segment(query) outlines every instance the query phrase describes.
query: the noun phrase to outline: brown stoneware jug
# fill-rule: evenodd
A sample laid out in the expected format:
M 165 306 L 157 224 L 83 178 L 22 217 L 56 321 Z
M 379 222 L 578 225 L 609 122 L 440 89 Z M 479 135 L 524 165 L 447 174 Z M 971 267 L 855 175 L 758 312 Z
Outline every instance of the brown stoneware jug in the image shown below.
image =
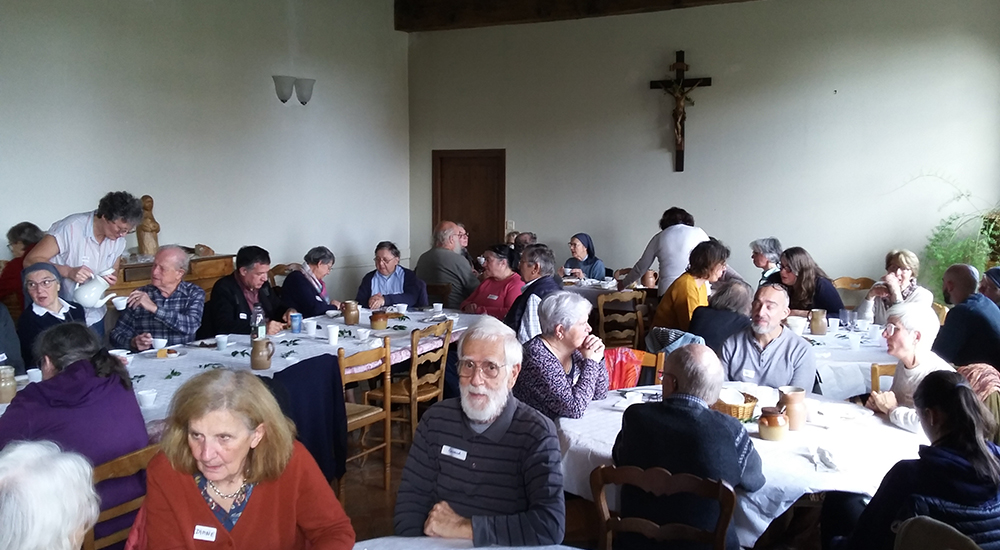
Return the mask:
M 763 407 L 761 415 L 758 422 L 759 435 L 762 439 L 772 441 L 779 441 L 783 439 L 787 433 L 788 429 L 788 418 L 779 407 Z
M 252 349 L 250 362 L 252 370 L 268 370 L 271 366 L 271 359 L 275 351 L 274 346 L 270 339 L 265 338 L 251 340 Z
M 795 431 L 802 429 L 806 421 L 808 415 L 805 401 L 805 389 L 793 386 L 782 386 L 778 388 L 779 394 L 779 398 L 777 404 L 778 408 L 784 407 L 788 420 L 789 430 Z
M 359 321 L 359 311 L 358 302 L 351 300 L 343 302 L 342 308 L 344 319 L 346 325 L 357 325 Z

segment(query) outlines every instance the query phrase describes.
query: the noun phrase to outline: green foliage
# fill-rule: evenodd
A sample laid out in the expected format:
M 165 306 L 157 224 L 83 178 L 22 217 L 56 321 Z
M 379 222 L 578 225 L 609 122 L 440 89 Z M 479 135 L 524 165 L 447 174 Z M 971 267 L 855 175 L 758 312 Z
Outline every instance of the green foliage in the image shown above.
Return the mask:
M 931 233 L 922 255 L 919 278 L 921 284 L 934 292 L 936 302 L 944 303 L 941 286 L 942 275 L 951 264 L 962 263 L 971 265 L 983 273 L 997 243 L 998 232 L 995 218 L 989 215 L 962 216 L 953 214 L 941 220 Z

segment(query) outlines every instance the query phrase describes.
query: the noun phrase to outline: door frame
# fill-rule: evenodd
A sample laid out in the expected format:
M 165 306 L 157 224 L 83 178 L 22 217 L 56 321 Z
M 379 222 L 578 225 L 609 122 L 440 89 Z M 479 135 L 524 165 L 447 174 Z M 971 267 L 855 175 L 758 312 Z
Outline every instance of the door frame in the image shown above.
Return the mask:
M 432 150 L 432 220 L 431 232 L 441 220 L 441 163 L 443 159 L 477 157 L 492 157 L 501 159 L 501 184 L 500 195 L 497 206 L 499 216 L 503 223 L 501 230 L 501 243 L 506 226 L 506 149 L 474 149 L 472 150 Z

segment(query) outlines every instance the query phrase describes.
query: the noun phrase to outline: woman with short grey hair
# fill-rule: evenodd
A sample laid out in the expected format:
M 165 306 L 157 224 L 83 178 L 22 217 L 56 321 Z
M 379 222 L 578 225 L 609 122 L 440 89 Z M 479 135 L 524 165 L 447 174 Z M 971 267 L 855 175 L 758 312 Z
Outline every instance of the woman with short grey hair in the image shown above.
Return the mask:
M 749 284 L 741 280 L 729 280 L 713 285 L 713 292 L 708 301 L 710 305 L 697 307 L 693 312 L 688 332 L 704 338 L 706 345 L 721 356 L 722 345 L 728 337 L 750 326 L 751 320 L 749 316 L 753 297 L 753 290 Z
M 762 269 L 762 274 L 758 284 L 758 288 L 766 283 L 768 278 L 779 271 L 780 267 L 779 263 L 781 254 L 783 250 L 780 241 L 774 237 L 768 237 L 755 240 L 749 245 L 752 250 L 752 260 L 755 266 Z
M 286 277 L 281 288 L 281 296 L 283 301 L 305 317 L 312 317 L 322 315 L 329 310 L 338 310 L 342 304 L 338 301 L 330 299 L 323 279 L 329 274 L 335 261 L 335 257 L 332 251 L 324 246 L 318 246 L 309 250 L 304 257 L 304 263 L 299 267 L 291 271 Z
M 513 392 L 517 398 L 551 418 L 565 417 L 580 418 L 590 401 L 602 399 L 606 396 L 609 384 L 608 374 L 604 364 L 604 343 L 594 335 L 588 321 L 592 306 L 583 296 L 566 291 L 556 291 L 546 296 L 539 305 L 538 314 L 542 333 L 525 343 L 521 370 Z
M 7 550 L 75 550 L 81 547 L 85 534 L 95 523 L 99 515 L 98 502 L 92 481 L 93 471 L 87 459 L 77 453 L 62 452 L 56 444 L 48 441 L 32 442 L 23 441 L 10 444 L 0 452 L 0 548 Z

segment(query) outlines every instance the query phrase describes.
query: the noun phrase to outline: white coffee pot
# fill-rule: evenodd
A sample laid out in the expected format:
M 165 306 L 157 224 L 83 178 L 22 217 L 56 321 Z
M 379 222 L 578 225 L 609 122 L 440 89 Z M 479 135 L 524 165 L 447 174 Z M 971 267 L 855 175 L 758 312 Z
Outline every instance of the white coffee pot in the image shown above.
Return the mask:
M 102 307 L 112 298 L 117 295 L 113 292 L 102 298 L 102 294 L 111 286 L 104 278 L 104 277 L 113 273 L 115 269 L 109 269 L 93 277 L 84 283 L 80 284 L 74 293 L 74 300 L 82 306 L 86 308 L 93 308 Z

